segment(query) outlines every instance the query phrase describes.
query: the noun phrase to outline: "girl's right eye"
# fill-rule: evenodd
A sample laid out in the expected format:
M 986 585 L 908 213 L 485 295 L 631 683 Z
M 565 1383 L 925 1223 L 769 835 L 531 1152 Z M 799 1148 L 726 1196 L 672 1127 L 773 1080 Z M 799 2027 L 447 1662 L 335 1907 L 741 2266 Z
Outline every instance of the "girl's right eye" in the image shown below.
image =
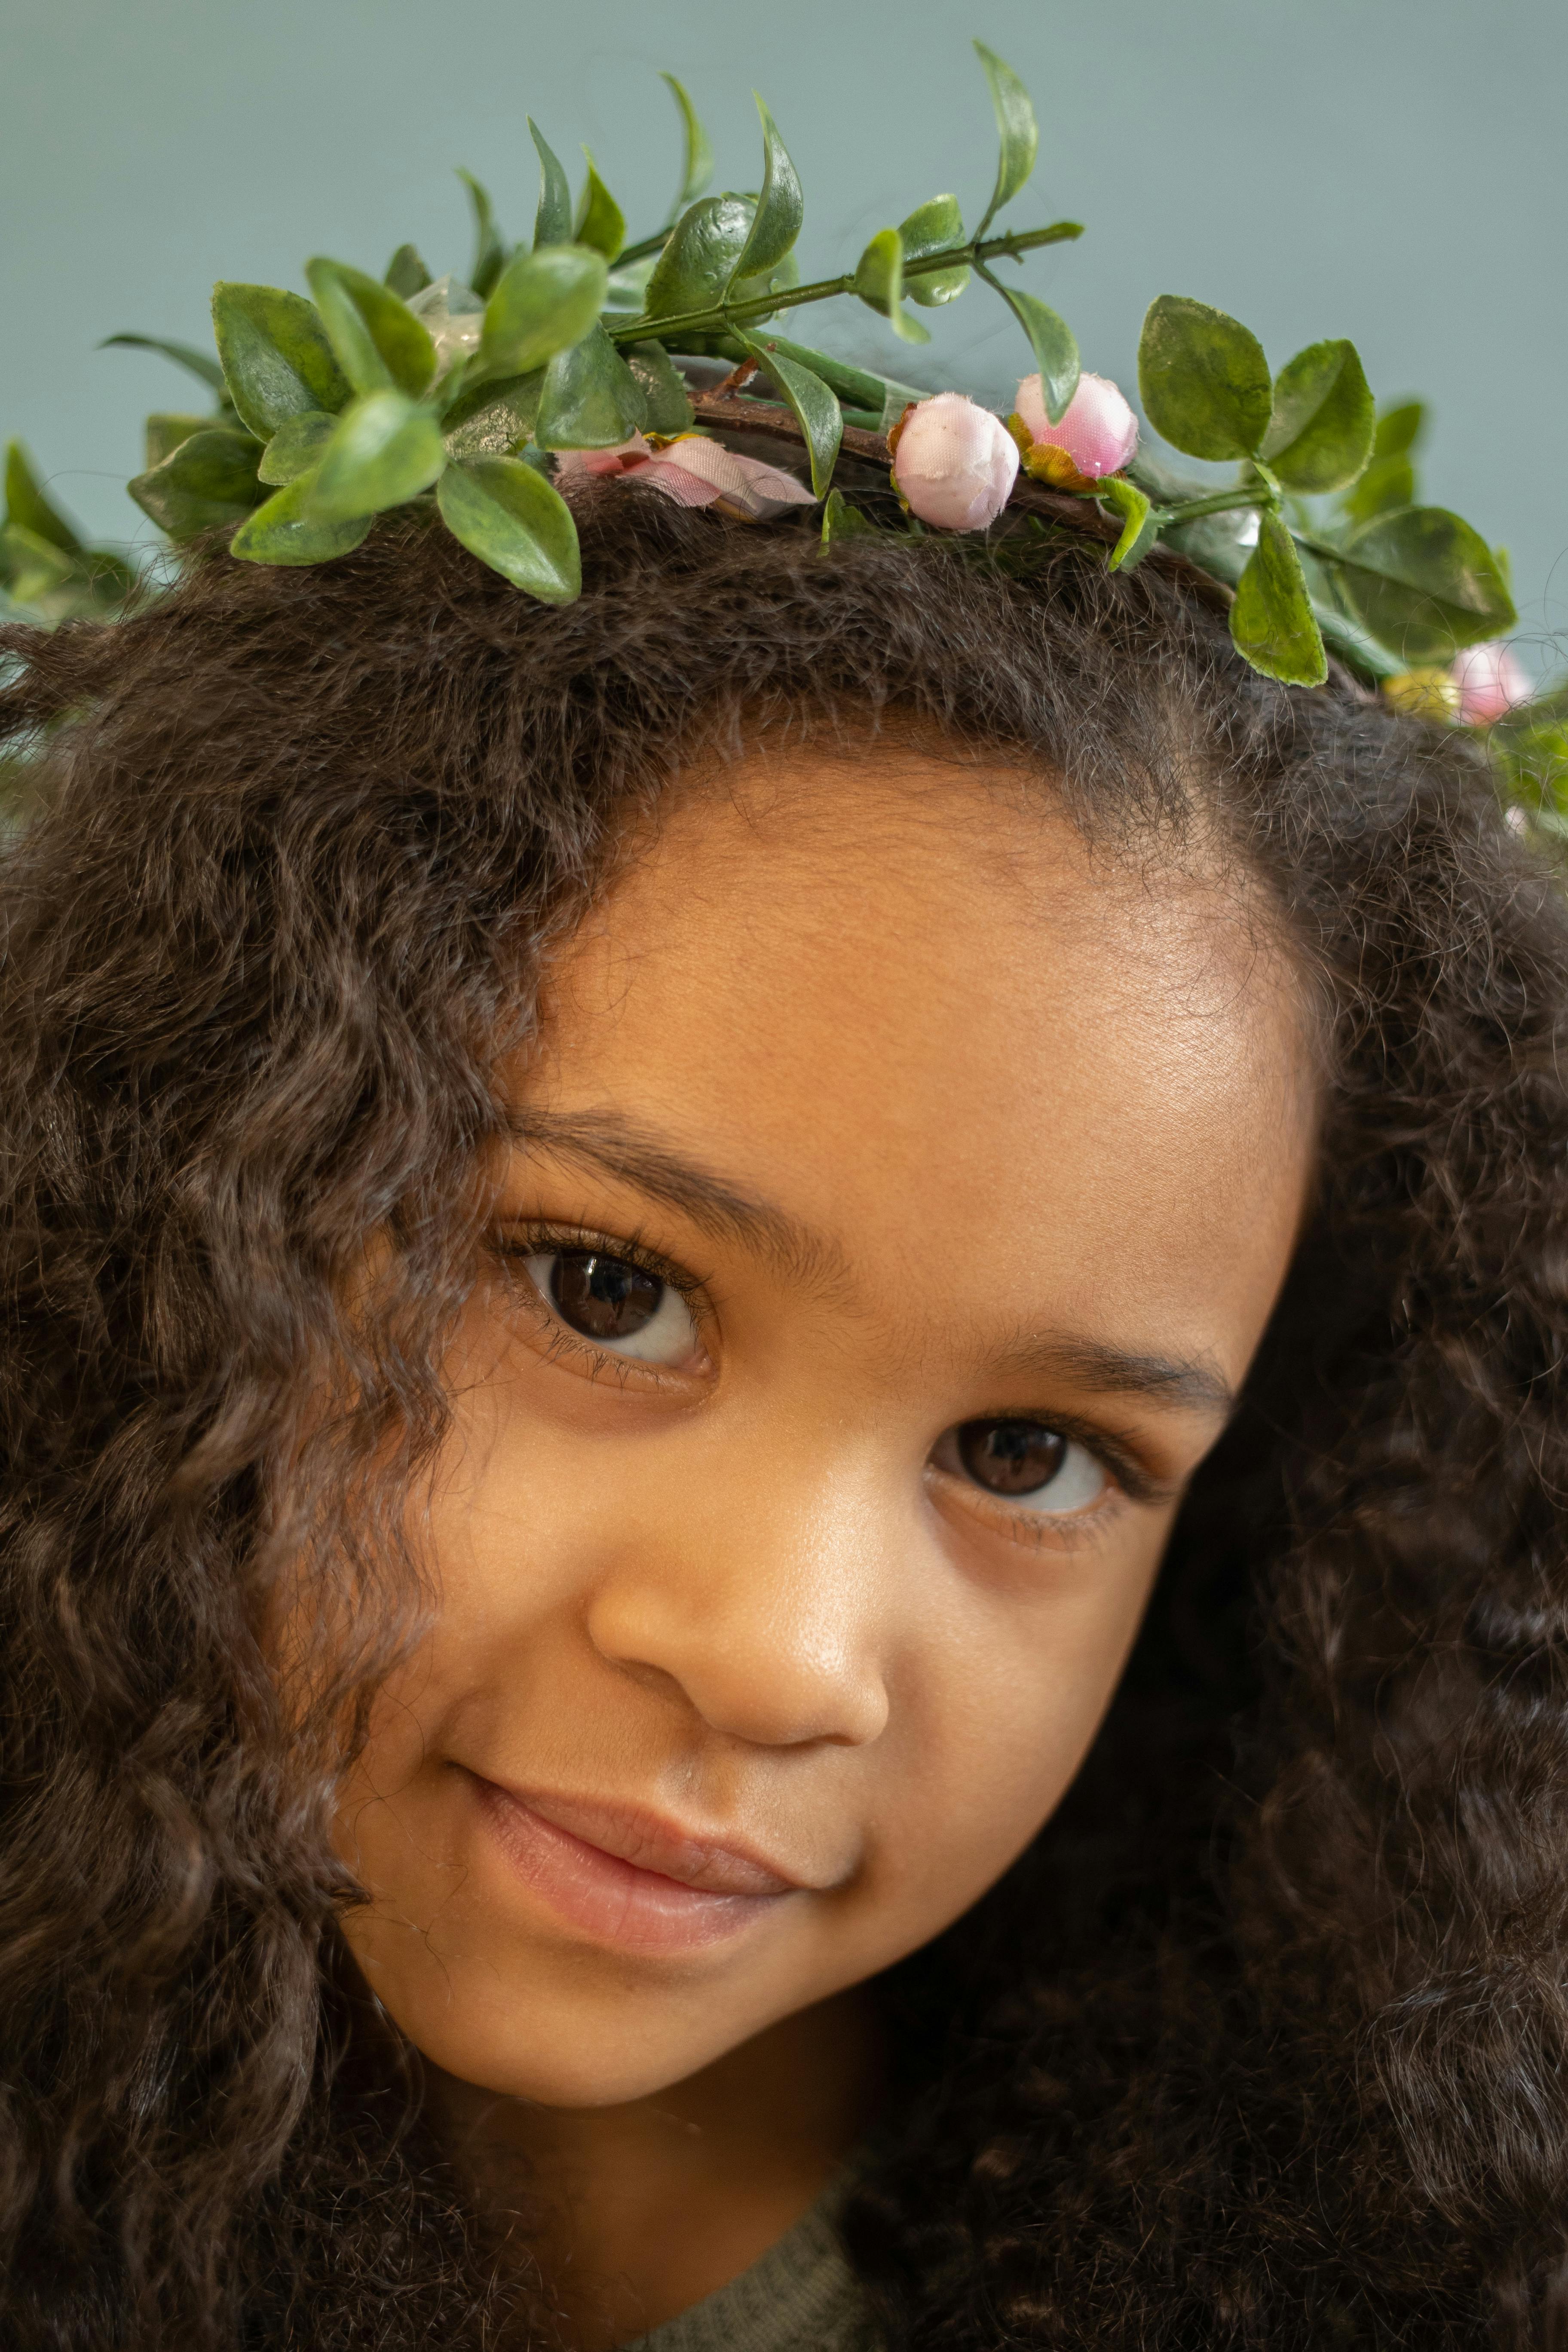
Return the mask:
M 689 1360 L 699 1346 L 697 1328 L 689 1307 L 678 1290 L 647 1267 L 597 1249 L 584 1248 L 534 1252 L 523 1259 L 525 1271 L 552 1313 L 576 1337 L 606 1353 L 673 1368 Z

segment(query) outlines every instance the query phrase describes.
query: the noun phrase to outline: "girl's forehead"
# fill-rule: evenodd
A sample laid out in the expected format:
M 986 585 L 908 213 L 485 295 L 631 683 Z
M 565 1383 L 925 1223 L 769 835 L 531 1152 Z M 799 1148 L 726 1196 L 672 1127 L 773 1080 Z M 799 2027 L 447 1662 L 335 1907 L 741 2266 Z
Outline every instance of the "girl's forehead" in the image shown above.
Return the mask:
M 683 805 L 557 962 L 543 1001 L 540 1048 L 514 1075 L 524 1111 L 639 1138 L 794 1216 L 858 1265 L 930 1262 L 929 1280 L 960 1291 L 1010 1279 L 1088 1318 L 1112 1289 L 1168 1297 L 1210 1352 L 1228 1353 L 1203 1329 L 1232 1287 L 1270 1286 L 1297 1226 L 1312 1150 L 1310 1061 L 1289 968 L 1233 885 L 1216 875 L 1151 875 L 1096 856 L 1050 806 L 1010 807 L 994 782 L 958 776 L 944 808 L 923 792 L 908 823 L 896 791 L 816 772 L 757 807 L 739 793 Z

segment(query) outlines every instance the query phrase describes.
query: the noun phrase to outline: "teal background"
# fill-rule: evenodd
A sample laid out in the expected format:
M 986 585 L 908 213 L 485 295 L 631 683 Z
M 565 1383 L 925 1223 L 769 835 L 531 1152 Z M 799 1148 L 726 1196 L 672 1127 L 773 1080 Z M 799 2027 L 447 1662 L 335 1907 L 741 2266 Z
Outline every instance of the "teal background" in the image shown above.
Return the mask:
M 140 465 L 140 419 L 146 408 L 186 405 L 188 379 L 151 355 L 93 348 L 101 336 L 128 328 L 207 343 L 206 293 L 217 275 L 300 286 L 302 261 L 321 251 L 380 270 L 395 244 L 412 237 L 434 270 L 467 268 L 470 234 L 456 164 L 488 182 L 510 235 L 531 224 L 537 180 L 523 120 L 531 110 L 563 158 L 586 141 L 639 236 L 661 219 L 677 178 L 678 128 L 658 66 L 685 79 L 715 141 L 720 185 L 754 186 L 760 152 L 750 89 L 766 95 L 805 184 L 805 274 L 843 268 L 870 234 L 933 193 L 954 188 L 972 219 L 988 192 L 994 150 L 989 101 L 967 40 L 977 32 L 1015 65 L 1033 91 L 1044 135 L 1035 180 L 1006 220 L 1081 219 L 1085 238 L 1030 260 L 1023 280 L 1065 312 L 1091 366 L 1132 390 L 1138 323 L 1156 292 L 1187 292 L 1236 313 L 1262 336 L 1275 366 L 1310 339 L 1350 334 L 1381 397 L 1420 390 L 1436 404 L 1422 487 L 1511 549 L 1525 658 L 1551 668 L 1568 646 L 1568 464 L 1561 390 L 1568 362 L 1568 9 L 1558 0 L 984 0 L 966 7 L 883 0 L 654 0 L 639 8 L 548 0 L 6 0 L 0 27 L 0 431 L 21 435 L 58 499 L 99 537 L 155 540 L 120 486 Z M 1005 404 L 1026 359 L 1019 331 L 983 288 L 939 317 L 926 374 Z M 921 362 L 858 305 L 799 315 L 796 332 L 917 379 Z

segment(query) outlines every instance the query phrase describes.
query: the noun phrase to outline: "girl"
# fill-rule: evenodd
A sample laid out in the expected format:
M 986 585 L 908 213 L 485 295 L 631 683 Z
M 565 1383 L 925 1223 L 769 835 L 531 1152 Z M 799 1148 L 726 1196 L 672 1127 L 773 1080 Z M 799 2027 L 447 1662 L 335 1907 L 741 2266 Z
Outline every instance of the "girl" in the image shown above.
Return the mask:
M 531 602 L 413 510 L 308 570 L 195 558 L 173 593 L 117 626 L 5 632 L 11 740 L 54 729 L 35 818 L 6 856 L 4 1456 L 3 2338 L 8 2347 L 651 2347 L 1552 2345 L 1568 2320 L 1563 1883 L 1568 919 L 1468 740 L 1394 713 L 1340 671 L 1311 693 L 1262 677 L 1232 650 L 1220 593 L 1173 553 L 1111 575 L 1099 543 L 1058 532 L 1011 567 L 887 535 L 821 549 L 797 515 L 752 530 L 627 480 L 575 485 L 582 600 Z

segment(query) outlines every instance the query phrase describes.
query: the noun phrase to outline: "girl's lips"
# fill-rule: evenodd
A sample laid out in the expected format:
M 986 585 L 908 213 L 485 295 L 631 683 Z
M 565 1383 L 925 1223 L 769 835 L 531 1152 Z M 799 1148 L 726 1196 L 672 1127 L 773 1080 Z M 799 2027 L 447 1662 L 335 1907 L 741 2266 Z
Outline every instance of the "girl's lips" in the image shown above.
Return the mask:
M 557 1916 L 600 1942 L 652 1954 L 690 1951 L 734 1936 L 801 1885 L 750 1854 L 695 1839 L 654 1818 L 591 1801 L 512 1791 L 469 1772 L 482 1813 L 511 1867 Z

